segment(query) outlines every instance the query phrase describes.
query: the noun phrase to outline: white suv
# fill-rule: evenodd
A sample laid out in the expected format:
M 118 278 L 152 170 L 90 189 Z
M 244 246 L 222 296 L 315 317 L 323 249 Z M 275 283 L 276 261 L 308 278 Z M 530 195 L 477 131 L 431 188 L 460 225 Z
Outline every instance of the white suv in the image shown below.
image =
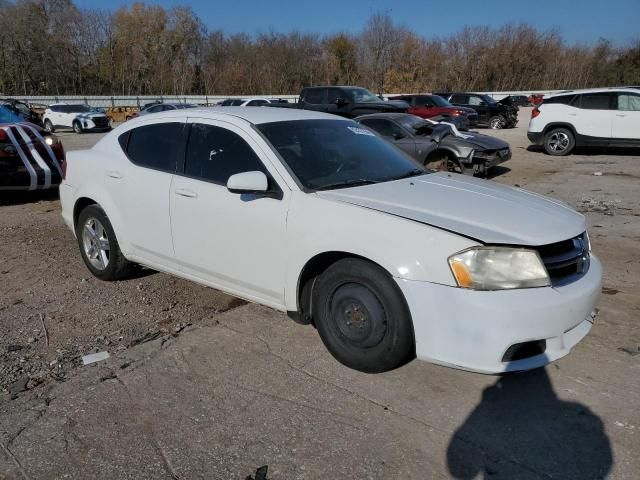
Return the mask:
M 111 123 L 109 117 L 90 106 L 85 104 L 51 104 L 45 111 L 43 118 L 43 124 L 46 131 L 52 132 L 57 128 L 71 128 L 77 133 L 82 133 L 85 131 L 111 130 Z
M 577 146 L 604 146 L 621 147 L 640 146 L 640 88 L 619 88 L 594 89 L 565 92 L 547 97 L 539 107 L 533 109 L 528 131 L 528 140 L 537 145 L 543 145 L 546 152 L 553 156 L 567 155 Z

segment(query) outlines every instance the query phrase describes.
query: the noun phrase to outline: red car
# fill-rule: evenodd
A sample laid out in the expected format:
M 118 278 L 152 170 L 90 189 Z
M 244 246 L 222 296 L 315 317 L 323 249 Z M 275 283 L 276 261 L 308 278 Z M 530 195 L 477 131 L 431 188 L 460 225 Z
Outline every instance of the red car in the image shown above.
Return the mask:
M 472 127 L 476 126 L 478 119 L 478 115 L 476 111 L 470 108 L 457 106 L 453 105 L 441 97 L 436 95 L 426 94 L 416 94 L 412 95 L 405 95 L 390 97 L 389 100 L 402 100 L 408 103 L 410 106 L 408 113 L 418 116 L 422 118 L 442 121 L 452 117 L 462 117 L 468 119 L 468 126 Z

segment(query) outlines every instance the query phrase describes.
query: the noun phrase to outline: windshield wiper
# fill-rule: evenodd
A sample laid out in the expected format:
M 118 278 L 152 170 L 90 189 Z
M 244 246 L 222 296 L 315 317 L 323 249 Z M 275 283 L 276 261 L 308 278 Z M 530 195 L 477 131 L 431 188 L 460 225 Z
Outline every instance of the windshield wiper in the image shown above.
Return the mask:
M 353 180 L 347 180 L 328 184 L 315 188 L 315 190 L 327 190 L 340 188 L 345 187 L 352 187 L 371 184 L 379 183 L 379 180 L 365 179 L 355 179 Z
M 427 172 L 421 169 L 413 169 L 406 173 L 396 177 L 391 178 L 390 181 L 398 180 L 412 177 L 422 175 L 427 173 Z

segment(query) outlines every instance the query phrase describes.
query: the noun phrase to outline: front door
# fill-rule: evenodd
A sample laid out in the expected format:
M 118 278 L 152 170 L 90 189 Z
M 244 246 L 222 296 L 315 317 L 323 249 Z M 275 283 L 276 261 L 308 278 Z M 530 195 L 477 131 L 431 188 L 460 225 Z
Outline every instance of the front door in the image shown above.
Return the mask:
M 264 153 L 247 132 L 229 123 L 203 119 L 192 119 L 183 174 L 174 176 L 171 188 L 171 223 L 176 262 L 193 275 L 221 288 L 251 299 L 258 300 L 276 307 L 284 305 L 284 284 L 286 257 L 285 239 L 286 221 L 289 197 L 287 188 L 281 189 L 285 185 L 271 166 L 267 168 L 268 161 Z M 263 171 L 269 179 L 272 196 L 232 193 L 225 187 L 230 175 L 249 171 Z
M 640 140 L 640 95 L 636 93 L 628 92 L 618 93 L 617 109 L 614 114 L 613 121 L 613 135 L 614 139 Z

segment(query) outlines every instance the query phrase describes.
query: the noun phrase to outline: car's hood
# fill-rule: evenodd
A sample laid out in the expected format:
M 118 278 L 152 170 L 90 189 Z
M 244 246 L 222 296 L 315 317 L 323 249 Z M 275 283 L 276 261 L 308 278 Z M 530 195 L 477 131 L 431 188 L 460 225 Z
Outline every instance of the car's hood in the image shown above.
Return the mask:
M 380 102 L 356 102 L 357 106 L 363 108 L 368 108 L 366 107 L 374 108 L 380 110 L 396 111 L 399 110 L 406 110 L 410 107 L 408 103 L 404 101 L 400 100 L 393 100 L 385 101 L 381 100 Z
M 97 118 L 101 118 L 107 116 L 103 113 L 95 112 L 88 112 L 86 113 L 79 113 L 75 116 L 78 118 L 84 118 L 88 119 Z
M 499 150 L 509 148 L 509 144 L 503 140 L 492 136 L 468 132 L 461 132 L 459 136 L 453 135 L 448 135 L 443 138 L 441 143 L 445 144 L 449 142 L 457 143 L 459 144 L 477 149 L 486 150 Z
M 585 218 L 561 202 L 519 189 L 484 180 L 442 172 L 401 180 L 346 189 L 317 192 L 321 198 L 348 203 L 380 211 L 447 230 L 490 244 L 530 245 L 535 246 L 544 245 L 575 237 L 586 229 Z

